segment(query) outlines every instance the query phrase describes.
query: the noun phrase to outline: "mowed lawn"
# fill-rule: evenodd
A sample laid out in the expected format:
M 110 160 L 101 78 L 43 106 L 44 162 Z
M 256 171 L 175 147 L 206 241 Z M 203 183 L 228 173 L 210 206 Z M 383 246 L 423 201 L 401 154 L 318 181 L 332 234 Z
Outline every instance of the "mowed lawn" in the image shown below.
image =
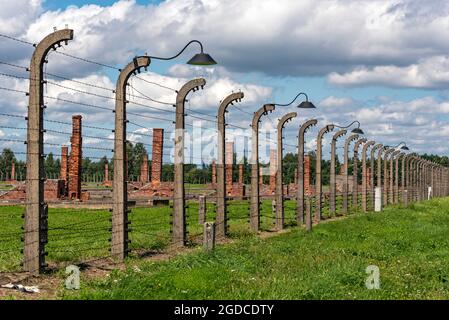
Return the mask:
M 316 226 L 310 234 L 299 228 L 291 228 L 291 232 L 264 239 L 252 235 L 240 236 L 233 243 L 219 246 L 212 253 L 206 253 L 198 248 L 196 252 L 178 256 L 168 261 L 155 261 L 140 259 L 128 259 L 126 271 L 113 271 L 106 277 L 93 280 L 82 279 L 80 292 L 61 290 L 60 297 L 72 299 L 449 299 L 449 197 L 416 204 L 407 209 L 391 207 L 380 213 L 356 214 L 337 221 L 329 221 Z M 368 290 L 365 285 L 367 276 L 366 267 L 370 265 L 377 265 L 380 270 L 380 290 Z
M 60 269 L 68 265 L 110 256 L 111 220 L 112 213 L 105 209 L 88 209 L 50 208 L 48 221 L 49 225 L 48 238 L 48 243 L 45 248 L 48 253 L 46 260 L 52 269 Z M 129 216 L 131 230 L 129 234 L 130 241 L 131 257 L 135 257 L 147 253 L 155 254 L 165 252 L 170 249 L 171 237 L 171 214 L 173 209 L 169 206 L 146 208 L 132 208 Z M 26 208 L 20 206 L 0 206 L 0 272 L 16 272 L 21 270 L 23 244 L 21 240 L 24 234 L 22 227 L 24 223 L 22 216 Z M 230 201 L 228 208 L 229 226 L 229 237 L 238 238 L 249 234 L 249 201 Z M 199 224 L 198 213 L 198 201 L 187 201 L 186 217 L 189 242 L 187 246 L 192 247 L 198 246 L 202 239 L 203 226 Z M 261 230 L 272 230 L 275 221 L 270 201 L 263 201 L 262 205 Z M 291 201 L 286 201 L 286 225 L 295 225 L 295 203 Z M 214 203 L 207 203 L 207 221 L 215 221 L 215 207 Z

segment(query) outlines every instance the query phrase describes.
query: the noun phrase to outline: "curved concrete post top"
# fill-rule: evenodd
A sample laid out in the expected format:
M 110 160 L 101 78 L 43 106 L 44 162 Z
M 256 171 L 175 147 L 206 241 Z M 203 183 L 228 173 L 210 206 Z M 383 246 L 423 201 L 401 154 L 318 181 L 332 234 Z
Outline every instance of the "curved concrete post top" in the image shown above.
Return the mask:
M 33 54 L 33 58 L 39 58 L 39 63 L 42 63 L 45 58 L 47 54 L 52 48 L 55 49 L 57 48 L 55 46 L 60 44 L 61 42 L 66 41 L 73 40 L 73 36 L 74 32 L 72 29 L 62 29 L 64 30 L 59 30 L 52 33 L 48 35 L 36 45 L 36 48 Z M 32 58 L 31 61 L 35 61 Z
M 280 117 L 277 127 L 277 131 L 280 132 L 281 132 L 285 124 L 286 123 L 292 119 L 298 116 L 296 112 L 291 112 L 286 114 L 281 118 Z
M 336 127 L 332 124 L 329 124 L 319 130 L 318 137 L 318 141 L 322 140 L 322 139 L 324 135 L 325 134 L 333 130 Z
M 253 129 L 257 128 L 260 121 L 260 119 L 262 115 L 266 115 L 269 113 L 270 113 L 275 110 L 275 105 L 271 104 L 266 104 L 259 109 L 259 110 L 254 113 L 252 124 Z
M 350 143 L 355 140 L 359 138 L 359 135 L 357 134 L 354 134 L 350 135 L 347 139 L 346 137 L 345 144 L 345 149 L 348 150 L 349 146 Z
M 354 152 L 357 152 L 361 144 L 365 143 L 367 140 L 366 138 L 362 138 L 358 140 L 357 141 L 354 146 Z
M 184 105 L 186 97 L 190 91 L 191 91 L 195 92 L 201 88 L 202 90 L 205 84 L 206 84 L 206 80 L 203 78 L 199 78 L 191 80 L 184 84 L 178 92 L 176 100 L 176 103 L 177 107 L 180 103 Z
M 332 138 L 332 141 L 333 143 L 337 141 L 338 139 L 339 138 L 347 133 L 347 131 L 343 129 L 344 130 L 340 130 L 335 133 Z
M 304 136 L 304 135 L 309 128 L 317 124 L 318 121 L 316 119 L 312 119 L 307 121 L 300 126 L 299 133 L 300 135 Z
M 116 86 L 116 92 L 124 91 L 124 85 L 125 87 L 129 78 L 133 73 L 135 71 L 149 66 L 151 61 L 149 57 L 145 56 L 140 56 L 142 57 L 135 57 L 132 62 L 129 63 L 125 68 L 120 71 L 120 73 Z
M 225 117 L 224 116 L 224 115 L 228 106 L 233 104 L 233 102 L 240 102 L 243 97 L 244 97 L 244 93 L 242 92 L 238 92 L 236 93 L 232 93 L 226 97 L 223 101 L 221 101 L 218 111 L 218 116 L 219 120 Z
M 367 149 L 372 146 L 374 146 L 376 142 L 373 140 L 369 140 L 371 141 L 367 141 L 364 145 L 362 149 L 362 156 L 364 155 L 366 158 Z M 374 147 L 373 148 L 374 150 Z

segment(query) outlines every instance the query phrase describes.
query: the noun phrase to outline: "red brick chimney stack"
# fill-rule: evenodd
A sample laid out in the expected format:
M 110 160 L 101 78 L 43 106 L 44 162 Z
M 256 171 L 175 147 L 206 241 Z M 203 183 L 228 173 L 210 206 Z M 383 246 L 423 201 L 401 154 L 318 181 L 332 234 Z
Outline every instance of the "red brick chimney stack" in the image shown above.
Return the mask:
M 104 167 L 104 182 L 109 182 L 109 168 L 107 162 Z
M 65 181 L 66 184 L 68 180 L 68 146 L 62 146 L 61 149 L 61 158 L 60 171 L 60 175 L 59 179 Z
M 159 184 L 161 181 L 162 172 L 163 152 L 164 129 L 159 128 L 155 128 L 153 131 L 153 142 L 152 157 L 151 180 L 152 184 Z
M 81 195 L 81 185 L 82 163 L 82 115 L 73 115 L 72 118 L 72 126 L 71 149 L 69 164 L 68 192 L 70 199 L 80 199 Z
M 149 174 L 148 159 L 148 155 L 146 154 L 144 154 L 142 160 L 140 171 L 140 182 L 144 183 L 148 183 L 149 179 Z

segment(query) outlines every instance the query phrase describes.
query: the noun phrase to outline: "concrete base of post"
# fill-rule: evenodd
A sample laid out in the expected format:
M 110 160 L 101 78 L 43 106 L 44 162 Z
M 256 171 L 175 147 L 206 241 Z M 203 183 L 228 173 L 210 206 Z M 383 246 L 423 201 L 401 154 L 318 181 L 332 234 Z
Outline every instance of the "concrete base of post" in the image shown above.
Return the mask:
M 214 249 L 216 240 L 215 233 L 215 223 L 213 222 L 206 222 L 205 224 L 204 222 L 203 239 L 203 247 L 205 251 L 210 251 Z
M 311 231 L 312 229 L 312 205 L 311 200 L 312 199 L 308 198 L 306 200 L 306 229 L 307 231 Z
M 382 190 L 380 187 L 376 187 L 375 190 L 375 194 L 374 211 L 377 212 L 381 212 L 382 210 Z
M 429 200 L 431 199 L 433 195 L 433 191 L 431 186 L 428 186 L 428 190 L 427 199 Z

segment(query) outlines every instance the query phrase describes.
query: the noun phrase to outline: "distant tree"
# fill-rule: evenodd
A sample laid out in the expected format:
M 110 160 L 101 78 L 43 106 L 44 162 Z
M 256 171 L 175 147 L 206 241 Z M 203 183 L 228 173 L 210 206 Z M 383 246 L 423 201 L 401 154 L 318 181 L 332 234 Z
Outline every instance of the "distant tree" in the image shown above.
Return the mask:
M 3 174 L 6 179 L 6 177 L 10 178 L 10 175 L 12 166 L 12 162 L 17 162 L 16 158 L 13 151 L 9 148 L 4 148 L 0 157 L 0 167 L 4 174 Z

